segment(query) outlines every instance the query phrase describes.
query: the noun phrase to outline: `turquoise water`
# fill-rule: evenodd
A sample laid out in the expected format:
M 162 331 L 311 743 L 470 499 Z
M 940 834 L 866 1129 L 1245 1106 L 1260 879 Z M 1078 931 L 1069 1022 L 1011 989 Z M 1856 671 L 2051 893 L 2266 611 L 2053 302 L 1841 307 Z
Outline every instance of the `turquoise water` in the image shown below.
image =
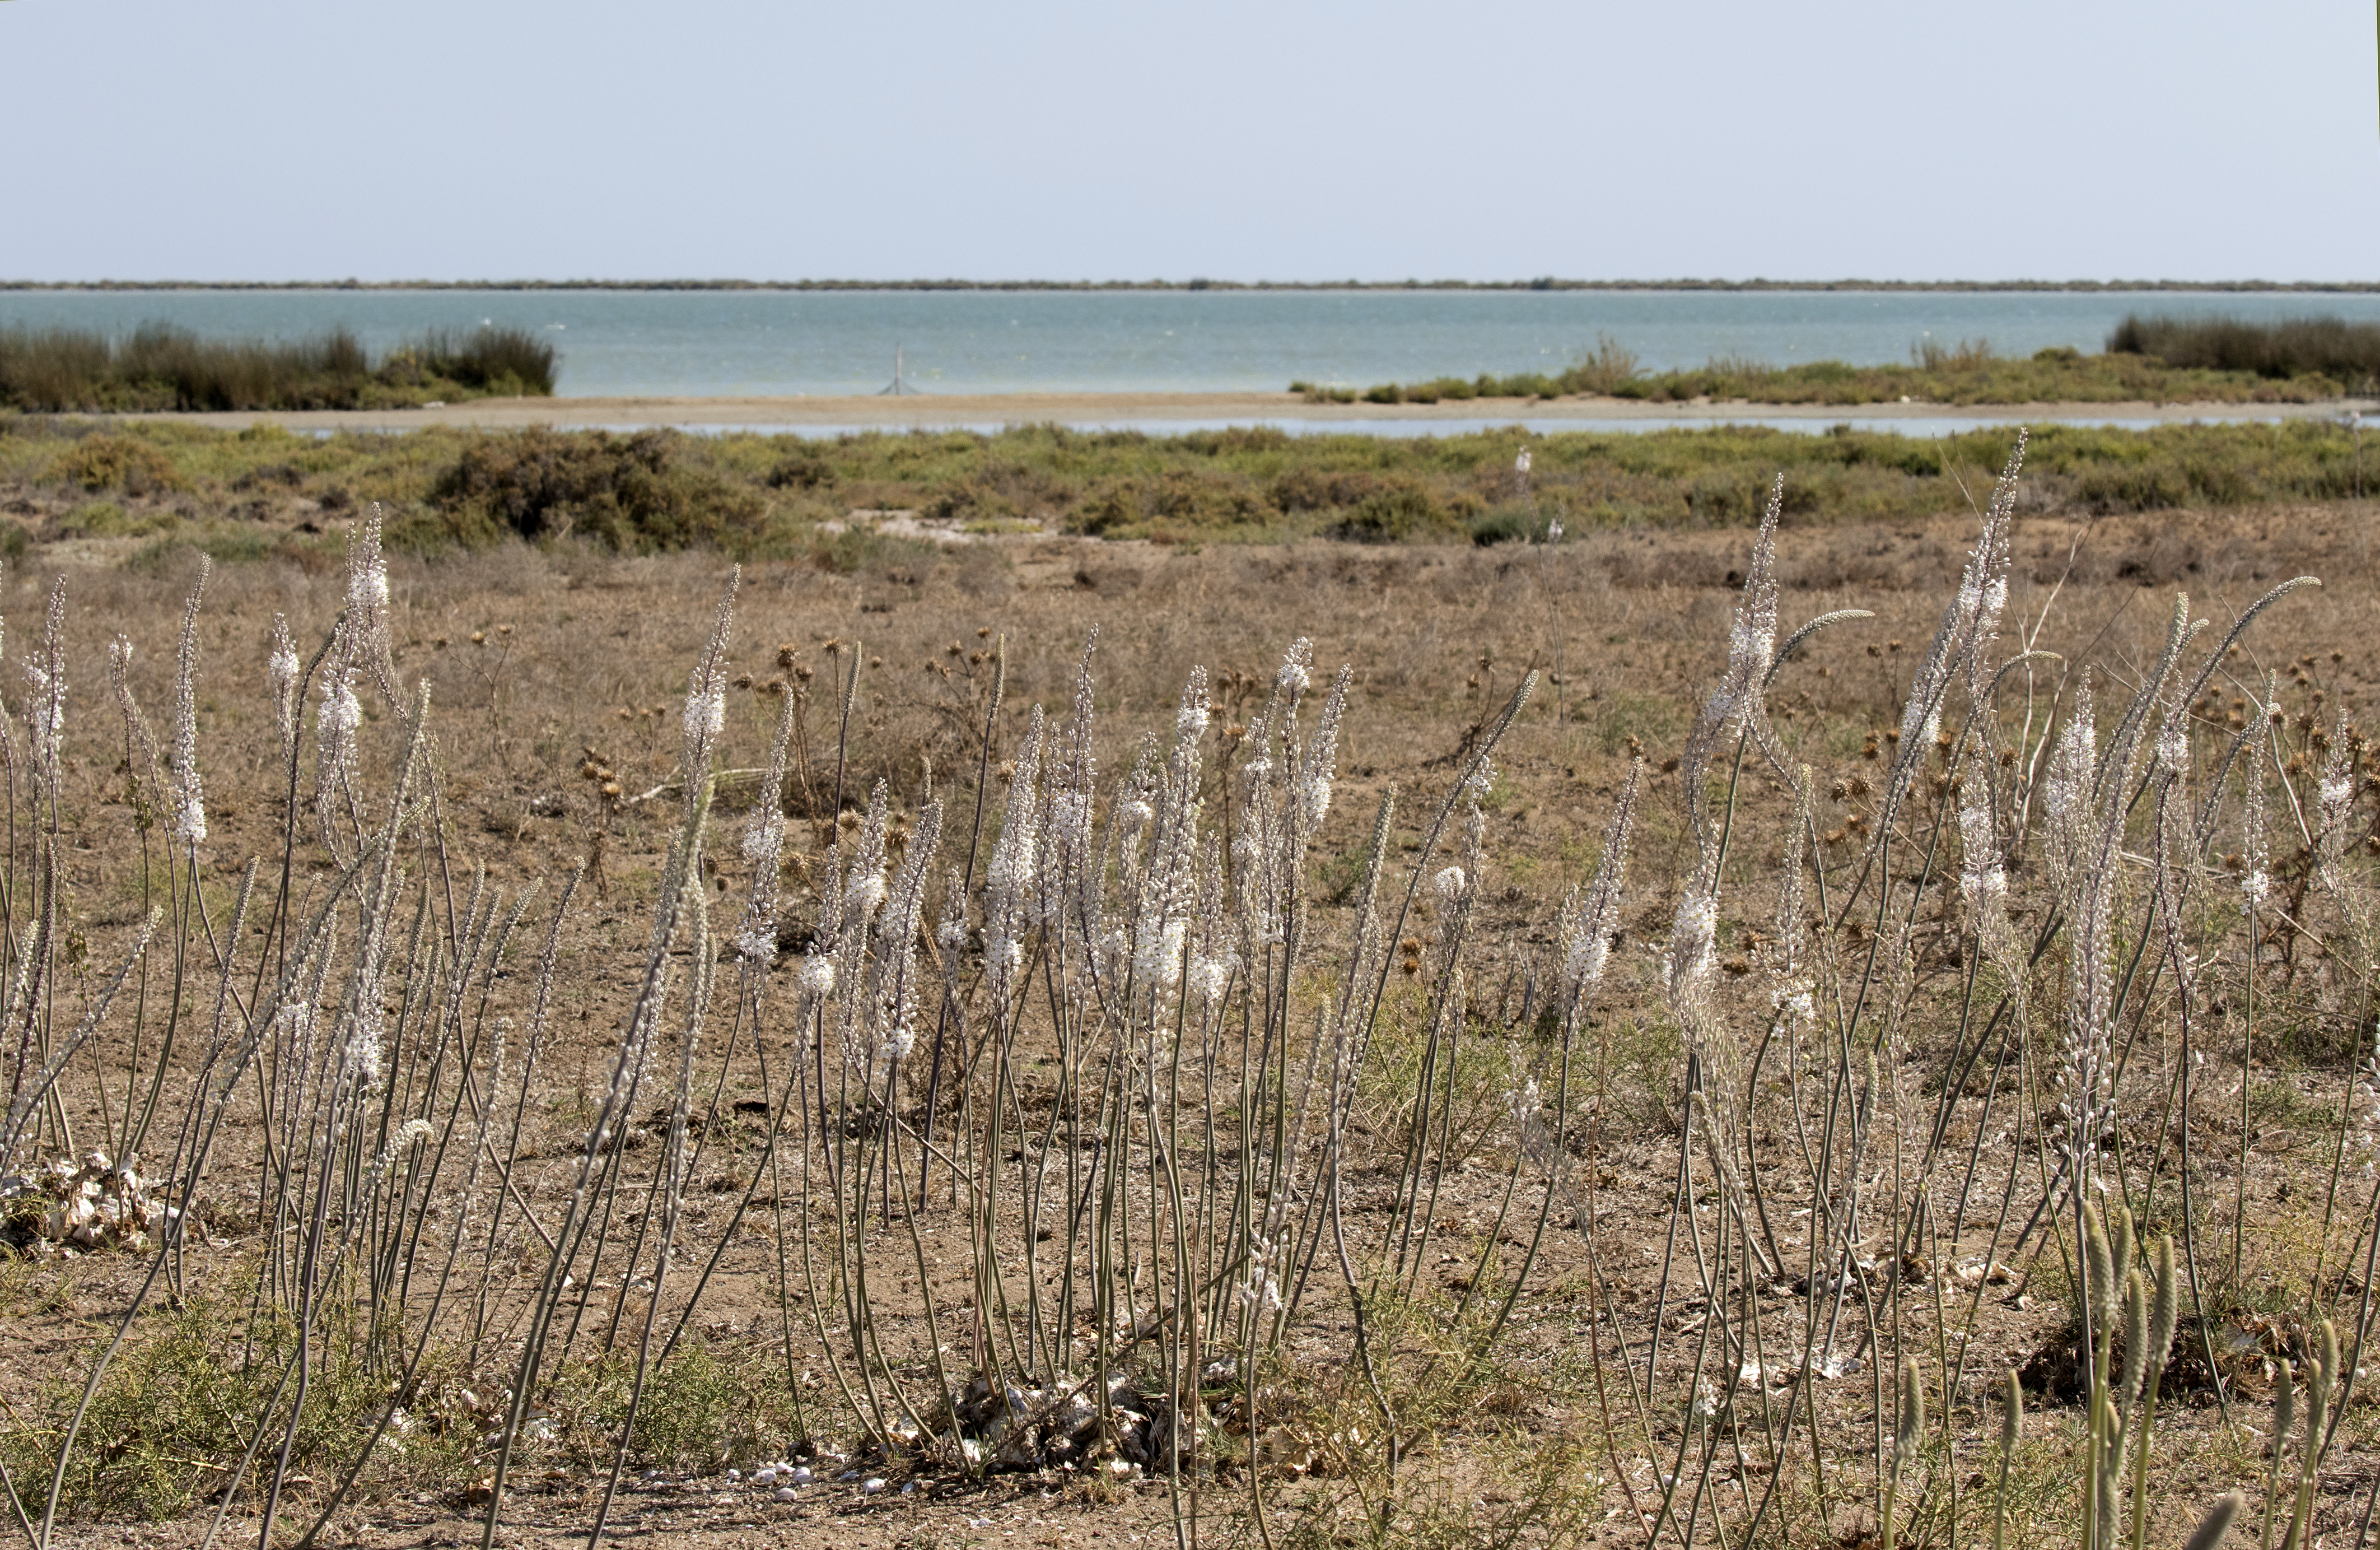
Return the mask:
M 560 349 L 563 396 L 870 394 L 889 383 L 897 345 L 913 385 L 938 393 L 1278 391 L 1293 379 L 1348 384 L 1563 368 L 1607 334 L 1658 371 L 1732 354 L 1780 364 L 1832 358 L 1862 363 L 1904 360 L 1921 340 L 1985 339 L 2005 354 L 2065 344 L 2095 351 L 2127 311 L 2272 316 L 2320 311 L 2380 323 L 2380 295 L 2231 293 L 1532 291 L 1197 292 L 324 291 L 0 291 L 0 326 L 66 324 L 120 332 L 157 319 L 211 335 L 295 337 L 345 325 L 377 350 L 426 329 L 500 324 L 542 331 Z

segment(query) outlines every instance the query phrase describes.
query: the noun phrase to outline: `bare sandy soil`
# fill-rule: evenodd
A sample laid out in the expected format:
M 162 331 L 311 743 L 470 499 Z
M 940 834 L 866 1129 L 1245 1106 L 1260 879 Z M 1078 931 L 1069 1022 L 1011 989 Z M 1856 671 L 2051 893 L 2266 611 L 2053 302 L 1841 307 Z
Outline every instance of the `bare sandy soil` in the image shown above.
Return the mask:
M 1484 398 L 1427 404 L 1314 403 L 1290 393 L 945 395 L 941 396 L 491 398 L 433 409 L 391 410 L 191 413 L 144 417 L 240 428 L 263 420 L 296 429 L 405 430 L 433 426 L 514 428 L 540 425 L 625 427 L 666 425 L 767 429 L 828 425 L 896 429 L 1055 422 L 1100 425 L 1261 420 L 1326 423 L 1544 421 L 2153 421 L 2180 423 L 2214 417 L 2274 421 L 2334 418 L 2353 404 L 2156 404 L 2145 402 L 1959 406 L 1930 404 L 1808 405 L 1698 401 L 1675 405 L 1587 396 L 1548 400 Z

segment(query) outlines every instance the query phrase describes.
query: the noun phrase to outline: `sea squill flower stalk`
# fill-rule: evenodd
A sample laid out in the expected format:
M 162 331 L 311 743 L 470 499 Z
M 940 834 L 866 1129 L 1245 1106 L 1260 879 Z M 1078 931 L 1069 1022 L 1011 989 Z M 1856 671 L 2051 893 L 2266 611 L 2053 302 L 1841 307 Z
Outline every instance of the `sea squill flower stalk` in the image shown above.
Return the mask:
M 168 764 L 174 782 L 173 836 L 188 848 L 205 842 L 208 831 L 197 744 L 195 682 L 197 661 L 196 619 L 211 571 L 211 560 L 201 555 L 198 577 L 187 602 L 176 656 L 174 735 Z
M 168 820 L 169 789 L 164 775 L 162 757 L 151 730 L 133 697 L 128 674 L 135 649 L 128 639 L 119 635 L 109 645 L 109 677 L 125 726 L 127 743 L 126 763 L 134 786 L 136 823 L 144 828 Z
M 877 959 L 877 1063 L 883 1068 L 906 1059 L 916 1046 L 923 991 L 917 958 L 925 914 L 927 885 L 941 836 L 943 811 L 940 800 L 929 802 L 917 817 L 902 861 L 892 879 L 880 937 L 883 951 Z
M 316 714 L 316 766 L 314 803 L 322 836 L 335 858 L 342 853 L 337 824 L 343 806 L 353 825 L 359 827 L 358 766 L 356 741 L 365 717 L 356 688 L 360 670 L 352 665 L 342 665 L 325 677 Z
M 1198 907 L 1200 746 L 1207 723 L 1208 680 L 1204 668 L 1192 669 L 1175 714 L 1175 742 L 1158 780 L 1146 827 L 1150 831 L 1148 860 L 1137 880 L 1133 975 L 1150 1028 L 1161 1020 L 1170 997 L 1182 982 L 1192 922 Z
M 38 800 L 55 800 L 66 717 L 66 683 L 64 659 L 65 583 L 63 577 L 52 588 L 45 611 L 43 637 L 37 657 L 25 662 L 22 671 L 27 683 L 26 713 L 29 724 L 29 749 Z
M 349 536 L 348 577 L 334 659 L 342 668 L 353 668 L 378 689 L 384 702 L 401 715 L 407 706 L 398 687 L 394 667 L 391 590 L 382 543 L 382 511 L 379 502 L 370 504 L 364 519 Z
M 266 684 L 281 738 L 284 760 L 293 765 L 300 729 L 300 704 L 303 668 L 291 636 L 285 616 L 276 612 L 266 662 Z
M 2328 748 L 2317 785 L 2315 851 L 2324 885 L 2336 894 L 2343 886 L 2339 862 L 2345 850 L 2355 790 L 2355 739 L 2350 728 L 2344 705 L 2339 707 L 2328 737 Z
M 783 803 L 790 746 L 797 706 L 795 695 L 788 693 L 781 697 L 780 712 L 759 794 L 746 823 L 741 850 L 753 871 L 747 898 L 735 940 L 738 954 L 754 973 L 764 973 L 777 952 L 776 922 L 783 854 Z M 744 993 L 749 995 L 755 987 L 747 982 Z
M 1043 801 L 1032 887 L 1033 914 L 1054 928 L 1057 940 L 1081 942 L 1083 951 L 1060 955 L 1065 970 L 1120 978 L 1119 944 L 1104 919 L 1099 879 L 1100 846 L 1093 825 L 1098 767 L 1092 738 L 1096 714 L 1092 664 L 1099 631 L 1093 629 L 1077 661 L 1069 723 L 1045 755 Z
M 1711 1010 L 1708 983 L 1715 966 L 1724 842 L 1710 821 L 1708 790 L 1712 763 L 1732 736 L 1739 751 L 1750 744 L 1768 747 L 1775 741 L 1766 715 L 1766 693 L 1776 660 L 1779 592 L 1775 558 L 1775 538 L 1783 506 L 1783 480 L 1779 474 L 1766 504 L 1731 624 L 1727 662 L 1688 735 L 1680 776 L 1694 848 L 1691 869 L 1676 903 L 1662 970 L 1663 997 L 1686 1045 L 1694 1089 L 1711 1103 L 1712 1122 L 1706 1136 L 1722 1155 L 1733 1155 L 1741 1115 L 1735 1093 L 1738 1056 L 1732 1033 Z
M 691 810 L 697 787 L 708 777 L 717 741 L 723 733 L 728 656 L 735 601 L 740 583 L 740 566 L 731 570 L 729 581 L 715 609 L 713 625 L 703 653 L 690 673 L 681 720 L 684 738 L 683 773 L 686 805 Z
M 2098 761 L 2097 728 L 2091 671 L 2086 665 L 2081 675 L 2072 708 L 2050 754 L 2044 785 L 2046 827 L 2045 850 L 2054 885 L 2063 892 L 2073 880 L 2092 825 L 2091 796 Z
M 1981 713 L 1992 677 L 1991 655 L 2007 600 L 2016 493 L 2026 450 L 2026 435 L 2022 430 L 1985 511 L 1981 531 L 1961 574 L 1961 583 L 1912 680 L 1904 706 L 1886 802 L 1887 823 L 1878 826 L 1880 836 L 1939 738 L 1946 694 L 1953 682 L 1963 676 L 1968 688 L 1971 712 Z
M 1032 924 L 1033 892 L 1041 841 L 1038 793 L 1040 763 L 1046 732 L 1040 706 L 1032 707 L 1012 766 L 1006 811 L 988 869 L 983 898 L 987 983 L 997 1006 L 1008 997 L 1026 959 L 1026 937 Z

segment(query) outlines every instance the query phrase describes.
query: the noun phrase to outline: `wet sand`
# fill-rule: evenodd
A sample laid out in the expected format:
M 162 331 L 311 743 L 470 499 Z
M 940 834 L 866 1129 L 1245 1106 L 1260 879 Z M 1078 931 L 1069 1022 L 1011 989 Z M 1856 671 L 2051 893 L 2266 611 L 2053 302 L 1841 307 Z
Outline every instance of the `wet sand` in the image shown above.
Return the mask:
M 921 429 L 1051 423 L 1163 429 L 1214 423 L 1286 422 L 1579 421 L 1582 429 L 1621 422 L 1712 423 L 1752 421 L 1935 421 L 2183 422 L 2207 419 L 2274 421 L 2336 418 L 2350 409 L 2376 409 L 2373 403 L 2265 404 L 2116 402 L 1984 405 L 1900 403 L 1849 406 L 1737 402 L 1658 403 L 1603 397 L 1476 399 L 1402 405 L 1312 403 L 1288 393 L 1196 393 L 1038 394 L 836 397 L 681 397 L 496 398 L 429 409 L 355 411 L 201 412 L 131 417 L 239 427 L 268 421 L 294 430 L 405 430 L 434 426 L 511 428 L 530 426 L 788 429 L 809 427 Z

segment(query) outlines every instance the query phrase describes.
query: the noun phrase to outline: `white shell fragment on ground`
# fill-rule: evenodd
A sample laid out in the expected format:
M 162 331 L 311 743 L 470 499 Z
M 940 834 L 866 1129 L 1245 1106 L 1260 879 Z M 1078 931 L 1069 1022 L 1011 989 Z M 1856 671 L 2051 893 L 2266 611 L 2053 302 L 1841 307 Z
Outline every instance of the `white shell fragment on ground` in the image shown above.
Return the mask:
M 61 1157 L 25 1172 L 0 1177 L 0 1235 L 27 1248 L 117 1249 L 141 1253 L 151 1245 L 151 1235 L 177 1214 L 163 1201 L 157 1181 L 142 1178 L 129 1160 L 119 1167 L 104 1152 L 91 1151 L 79 1164 Z

